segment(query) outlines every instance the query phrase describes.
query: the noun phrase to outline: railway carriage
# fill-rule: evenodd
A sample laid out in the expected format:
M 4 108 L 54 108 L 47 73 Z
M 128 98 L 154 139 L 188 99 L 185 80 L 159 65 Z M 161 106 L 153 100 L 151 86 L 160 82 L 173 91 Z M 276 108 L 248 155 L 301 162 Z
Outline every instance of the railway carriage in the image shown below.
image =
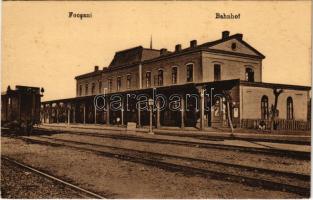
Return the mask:
M 42 93 L 44 92 L 43 88 L 41 89 L 38 87 L 21 86 L 17 85 L 15 90 L 12 90 L 8 85 L 7 91 L 1 94 L 1 119 L 2 127 L 17 129 L 24 131 L 30 132 L 34 124 L 40 124 L 40 110 Z

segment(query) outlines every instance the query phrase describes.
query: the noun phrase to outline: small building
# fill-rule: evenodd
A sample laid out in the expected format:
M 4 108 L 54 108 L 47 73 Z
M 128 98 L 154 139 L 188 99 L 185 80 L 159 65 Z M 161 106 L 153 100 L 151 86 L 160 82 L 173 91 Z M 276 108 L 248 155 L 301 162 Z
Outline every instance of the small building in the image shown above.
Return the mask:
M 174 51 L 169 51 L 164 48 L 159 50 L 140 46 L 116 52 L 109 66 L 100 69 L 97 65 L 92 72 L 76 76 L 76 97 L 43 102 L 44 121 L 51 123 L 57 122 L 114 124 L 125 125 L 129 122 L 135 122 L 139 127 L 149 125 L 149 109 L 145 104 L 150 98 L 154 99 L 153 114 L 153 123 L 155 127 L 169 126 L 182 127 L 195 127 L 201 130 L 210 127 L 229 127 L 229 117 L 235 128 L 256 128 L 262 120 L 269 129 L 270 118 L 275 114 L 276 128 L 283 129 L 290 127 L 294 129 L 307 129 L 308 104 L 310 100 L 310 87 L 293 85 L 268 83 L 262 82 L 262 62 L 265 56 L 245 41 L 242 34 L 230 35 L 230 31 L 223 31 L 220 39 L 202 44 L 198 44 L 196 40 L 192 40 L 187 48 L 182 48 L 182 44 L 177 44 Z M 282 91 L 275 99 L 274 91 Z

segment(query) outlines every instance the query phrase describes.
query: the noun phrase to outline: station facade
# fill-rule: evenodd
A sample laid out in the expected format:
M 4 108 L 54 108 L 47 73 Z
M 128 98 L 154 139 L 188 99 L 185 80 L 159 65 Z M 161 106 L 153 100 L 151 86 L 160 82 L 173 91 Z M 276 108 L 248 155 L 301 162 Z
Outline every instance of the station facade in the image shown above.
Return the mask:
M 116 52 L 109 66 L 101 69 L 96 65 L 92 72 L 76 76 L 76 97 L 42 102 L 42 121 L 48 123 L 66 122 L 71 123 L 89 123 L 115 125 L 125 125 L 129 122 L 134 122 L 139 127 L 149 125 L 149 109 L 141 109 L 145 106 L 137 101 L 140 95 L 145 95 L 147 101 L 152 98 L 154 102 L 152 111 L 153 115 L 153 125 L 158 128 L 163 126 L 178 127 L 194 127 L 201 130 L 211 127 L 229 127 L 229 117 L 236 128 L 254 125 L 262 120 L 266 122 L 270 120 L 271 114 L 271 108 L 275 103 L 274 90 L 283 90 L 277 99 L 277 119 L 286 122 L 298 122 L 298 126 L 307 121 L 309 113 L 310 87 L 283 84 L 263 83 L 262 78 L 262 60 L 266 57 L 243 40 L 243 34 L 230 35 L 229 31 L 223 31 L 220 39 L 202 44 L 197 44 L 197 40 L 192 40 L 189 47 L 184 48 L 179 44 L 175 45 L 175 50 L 144 48 L 140 46 Z M 95 97 L 105 95 L 103 102 L 104 109 L 99 109 L 95 105 Z M 116 95 L 121 99 L 119 109 L 108 109 L 115 100 Z M 160 108 L 164 101 L 154 98 L 158 95 L 166 97 L 167 101 L 165 107 Z

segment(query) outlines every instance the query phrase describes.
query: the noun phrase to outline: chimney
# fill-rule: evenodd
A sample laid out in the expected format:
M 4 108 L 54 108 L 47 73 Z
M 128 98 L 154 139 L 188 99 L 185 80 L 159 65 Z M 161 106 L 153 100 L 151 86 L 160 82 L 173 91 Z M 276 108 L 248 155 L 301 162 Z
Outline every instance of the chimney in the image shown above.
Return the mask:
M 177 44 L 175 47 L 175 50 L 176 52 L 181 51 L 182 47 L 181 44 Z
M 222 34 L 222 39 L 225 39 L 229 37 L 230 32 L 228 31 L 223 31 Z
M 197 40 L 193 40 L 191 41 L 190 42 L 190 46 L 191 48 L 195 48 L 197 45 Z
M 98 71 L 99 70 L 99 66 L 95 66 L 94 69 L 94 71 Z
M 240 40 L 242 40 L 243 36 L 243 34 L 236 34 L 237 38 Z
M 167 51 L 167 49 L 166 48 L 162 48 L 160 51 L 160 55 L 164 55 Z

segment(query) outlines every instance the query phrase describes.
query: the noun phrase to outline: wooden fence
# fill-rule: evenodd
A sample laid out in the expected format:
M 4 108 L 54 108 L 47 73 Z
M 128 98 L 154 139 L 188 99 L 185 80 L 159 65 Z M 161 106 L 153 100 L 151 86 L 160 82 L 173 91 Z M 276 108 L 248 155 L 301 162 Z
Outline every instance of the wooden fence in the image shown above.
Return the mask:
M 274 122 L 274 130 L 285 130 L 304 131 L 310 131 L 311 129 L 311 121 L 290 120 L 280 119 L 276 119 Z M 241 122 L 241 126 L 242 128 L 255 129 L 260 129 L 260 124 L 263 124 L 261 123 L 263 120 L 264 124 L 265 130 L 270 130 L 271 128 L 271 120 L 251 119 L 242 119 Z

